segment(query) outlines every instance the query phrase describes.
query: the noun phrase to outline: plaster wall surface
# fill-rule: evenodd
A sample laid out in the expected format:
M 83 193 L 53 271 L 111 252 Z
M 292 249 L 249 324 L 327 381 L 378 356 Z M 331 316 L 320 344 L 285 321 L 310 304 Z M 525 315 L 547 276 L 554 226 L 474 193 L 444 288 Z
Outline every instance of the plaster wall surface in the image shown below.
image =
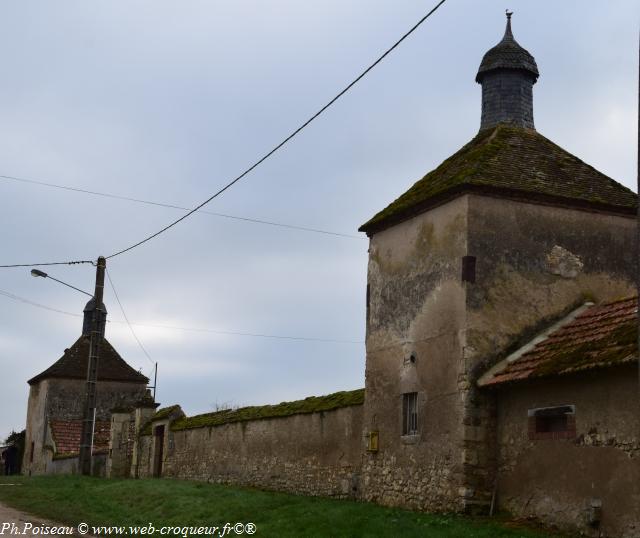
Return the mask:
M 598 302 L 635 295 L 636 223 L 634 218 L 472 195 L 469 199 L 469 254 L 477 257 L 476 282 L 467 289 L 468 327 L 467 342 L 471 362 L 495 356 L 525 340 L 571 309 L 587 300 Z
M 47 455 L 44 447 L 47 431 L 46 412 L 45 414 L 47 395 L 49 386 L 47 380 L 44 380 L 39 383 L 30 386 L 28 402 L 25 438 L 25 449 L 23 459 L 22 472 L 27 475 L 44 473 L 47 461 Z
M 166 424 L 164 442 L 162 476 L 167 477 L 253 486 L 301 494 L 340 497 L 353 497 L 359 494 L 359 479 L 363 447 L 362 432 L 362 405 L 357 405 L 324 412 L 294 415 L 287 417 L 247 421 L 172 432 L 165 421 L 154 422 L 153 427 Z M 139 443 L 138 477 L 148 477 L 153 474 L 153 456 L 158 438 L 152 435 L 143 435 Z
M 578 530 L 588 536 L 640 537 L 640 404 L 637 366 L 619 366 L 592 372 L 514 384 L 497 390 L 498 410 L 499 477 L 497 497 L 500 506 L 519 516 L 534 516 L 569 530 Z M 575 405 L 576 434 L 575 439 L 529 440 L 527 410 L 564 405 Z M 589 523 L 593 501 L 601 503 L 602 516 L 599 528 Z
M 465 478 L 468 498 L 486 502 L 490 499 L 495 481 L 495 404 L 491 392 L 479 391 L 476 387 L 477 378 L 489 366 L 527 342 L 571 310 L 588 300 L 598 302 L 630 296 L 636 293 L 634 280 L 636 243 L 635 219 L 627 217 L 476 195 L 470 195 L 468 205 L 468 254 L 476 257 L 475 282 L 466 288 L 466 336 L 464 378 L 460 385 L 464 406 Z
M 459 508 L 463 482 L 462 411 L 458 382 L 463 360 L 465 316 L 465 288 L 461 280 L 461 261 L 466 252 L 468 196 L 462 197 L 373 235 L 370 241 L 368 276 L 366 386 L 364 432 L 379 431 L 379 451 L 365 453 L 363 469 L 363 498 L 388 505 L 398 505 L 433 511 L 448 511 Z M 418 432 L 413 435 L 403 435 L 403 394 L 417 392 Z

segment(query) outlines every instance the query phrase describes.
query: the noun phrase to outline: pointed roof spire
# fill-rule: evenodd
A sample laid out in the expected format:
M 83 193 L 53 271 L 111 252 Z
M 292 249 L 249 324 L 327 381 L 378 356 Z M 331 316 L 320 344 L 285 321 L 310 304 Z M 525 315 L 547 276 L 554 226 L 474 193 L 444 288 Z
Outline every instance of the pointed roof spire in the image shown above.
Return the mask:
M 505 30 L 505 34 L 503 38 L 503 42 L 506 39 L 510 39 L 514 41 L 516 41 L 515 40 L 512 33 L 511 24 L 511 16 L 515 13 L 511 11 L 510 13 L 509 9 L 505 10 L 507 19 L 507 25 Z
M 517 43 L 513 35 L 511 25 L 511 17 L 514 13 L 507 10 L 506 13 L 507 20 L 505 32 L 501 41 L 484 55 L 478 72 L 476 78 L 476 82 L 481 83 L 486 73 L 499 69 L 515 69 L 527 72 L 535 83 L 539 75 L 536 62 L 533 56 L 525 49 Z

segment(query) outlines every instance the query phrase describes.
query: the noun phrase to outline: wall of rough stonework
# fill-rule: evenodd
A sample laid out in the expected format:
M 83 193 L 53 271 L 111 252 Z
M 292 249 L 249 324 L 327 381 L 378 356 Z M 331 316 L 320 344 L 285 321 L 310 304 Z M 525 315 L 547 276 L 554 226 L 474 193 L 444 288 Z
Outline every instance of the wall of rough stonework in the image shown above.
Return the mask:
M 465 284 L 461 280 L 462 257 L 467 254 L 467 196 L 463 196 L 373 235 L 370 240 L 368 275 L 368 292 L 365 388 L 366 386 L 364 432 L 379 431 L 379 451 L 365 453 L 363 468 L 363 498 L 369 501 L 431 511 L 462 510 L 464 501 L 463 478 L 463 421 L 459 385 L 465 342 Z M 418 394 L 418 433 L 413 435 L 403 435 L 403 394 L 413 392 Z
M 47 397 L 47 417 L 62 420 L 82 419 L 86 402 L 86 381 L 77 379 L 47 379 L 49 386 Z M 96 420 L 110 420 L 112 409 L 120 407 L 130 407 L 144 396 L 146 389 L 146 384 L 136 383 L 108 381 L 99 381 L 97 385 L 96 398 Z
M 498 405 L 499 478 L 497 496 L 499 506 L 518 516 L 535 516 L 567 530 L 577 530 L 589 536 L 628 538 L 640 536 L 640 404 L 637 366 L 618 366 L 591 372 L 518 383 L 497 389 Z M 576 437 L 569 439 L 529 440 L 527 410 L 561 405 L 575 405 Z M 601 503 L 602 522 L 599 527 L 589 523 L 593 503 Z
M 44 473 L 47 462 L 47 455 L 44 449 L 47 426 L 45 410 L 46 402 L 46 396 L 48 388 L 48 381 L 44 380 L 39 383 L 30 386 L 28 402 L 26 427 L 25 434 L 25 447 L 23 459 L 22 470 L 23 474 L 27 475 Z
M 231 423 L 172 432 L 166 420 L 153 422 L 153 429 L 165 423 L 164 457 L 162 477 L 167 477 L 252 486 L 301 494 L 340 497 L 353 497 L 358 495 L 363 446 L 362 433 L 362 404 L 327 411 Z M 137 477 L 148 477 L 153 475 L 153 456 L 158 438 L 153 435 L 141 435 L 138 445 Z
M 597 302 L 630 296 L 636 293 L 634 279 L 636 242 L 635 219 L 626 217 L 475 195 L 470 195 L 468 205 L 468 254 L 476 257 L 475 283 L 466 286 L 466 340 L 463 375 L 460 384 L 464 406 L 464 432 L 466 493 L 468 497 L 485 503 L 490 500 L 495 480 L 495 406 L 490 393 L 476 389 L 477 377 L 497 361 L 527 342 L 536 334 L 588 299 Z
M 77 379 L 54 379 L 42 380 L 30 386 L 27 415 L 25 445 L 25 454 L 23 460 L 23 473 L 29 475 L 57 472 L 57 467 L 65 466 L 61 464 L 54 464 L 52 459 L 53 453 L 53 443 L 47 437 L 47 427 L 50 420 L 77 420 L 83 418 L 86 395 L 86 381 Z M 145 395 L 146 384 L 103 381 L 98 383 L 96 420 L 110 420 L 112 408 L 131 406 Z M 31 447 L 33 442 L 33 462 Z

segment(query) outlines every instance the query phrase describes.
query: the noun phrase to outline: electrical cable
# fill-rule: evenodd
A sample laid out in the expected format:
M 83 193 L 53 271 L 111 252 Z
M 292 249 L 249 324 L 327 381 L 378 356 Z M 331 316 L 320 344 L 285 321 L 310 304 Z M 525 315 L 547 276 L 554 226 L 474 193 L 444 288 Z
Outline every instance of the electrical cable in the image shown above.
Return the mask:
M 157 324 L 129 323 L 128 318 L 127 321 L 117 320 L 107 320 L 107 323 L 126 324 L 139 327 L 164 329 L 206 333 L 235 336 L 242 336 L 262 338 L 288 340 L 345 344 L 364 344 L 364 341 L 310 337 L 306 337 L 283 335 L 276 335 L 222 330 L 206 328 L 194 328 Z M 3 290 L 0 290 L 0 295 L 16 301 L 57 313 L 63 314 L 76 317 L 82 317 L 82 315 L 64 311 L 37 303 Z
M 0 268 L 12 268 L 25 267 L 44 266 L 63 265 L 86 264 L 90 264 L 94 265 L 96 261 L 88 260 L 75 260 L 77 261 L 54 262 L 34 263 L 20 264 L 16 264 L 0 265 Z
M 69 191 L 137 203 L 178 210 L 189 211 L 189 208 L 172 204 L 158 202 L 97 191 L 90 190 L 25 178 L 14 176 L 4 175 L 0 175 L 0 179 L 8 180 Z M 243 217 L 203 210 L 199 213 L 207 214 L 219 217 L 266 225 L 335 236 L 358 239 L 367 239 L 363 236 L 336 232 L 303 226 L 288 224 L 247 217 Z
M 149 354 L 137 336 L 125 312 L 122 304 L 119 298 L 118 294 L 114 285 L 108 269 L 106 269 L 106 273 L 110 284 L 121 310 L 123 316 L 134 338 L 142 351 L 151 364 L 156 365 L 155 361 L 151 358 Z
M 274 147 L 238 176 L 207 199 L 192 209 L 187 213 L 156 232 L 137 242 L 106 257 L 106 259 L 110 259 L 130 251 L 153 239 L 181 222 L 226 191 L 265 161 L 296 136 L 330 107 L 345 94 L 363 78 L 431 16 L 447 0 L 440 0 L 434 8 L 433 8 L 424 16 L 407 32 L 332 99 L 283 140 Z
M 3 290 L 0 290 L 0 295 L 4 296 L 13 300 L 27 304 L 36 307 L 50 311 L 75 317 L 82 317 L 82 315 L 61 310 L 46 306 L 36 302 L 24 298 Z

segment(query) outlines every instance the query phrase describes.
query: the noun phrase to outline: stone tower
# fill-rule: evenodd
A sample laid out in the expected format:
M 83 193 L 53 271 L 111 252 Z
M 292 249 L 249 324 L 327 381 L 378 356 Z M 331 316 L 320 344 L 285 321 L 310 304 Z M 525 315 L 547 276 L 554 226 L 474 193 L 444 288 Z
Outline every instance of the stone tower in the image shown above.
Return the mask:
M 369 445 L 363 464 L 363 495 L 368 500 L 432 511 L 482 510 L 489 506 L 494 482 L 495 411 L 491 397 L 478 390 L 476 382 L 481 371 L 586 298 L 601 300 L 634 294 L 636 195 L 539 134 L 534 128 L 532 88 L 539 75 L 535 59 L 514 40 L 509 17 L 503 41 L 484 55 L 476 79 L 482 86 L 481 130 L 473 139 L 361 227 L 370 239 L 367 292 L 365 435 L 378 441 Z
M 92 298 L 85 307 L 82 334 L 70 348 L 65 349 L 62 357 L 48 368 L 28 381 L 30 386 L 27 415 L 25 449 L 22 470 L 27 475 L 77 472 L 78 457 L 86 392 L 86 380 L 89 354 L 91 321 L 95 303 Z M 132 407 L 145 396 L 148 379 L 125 362 L 104 337 L 101 345 L 98 369 L 97 406 L 94 435 L 94 471 L 98 474 L 103 473 L 109 439 L 112 410 Z

